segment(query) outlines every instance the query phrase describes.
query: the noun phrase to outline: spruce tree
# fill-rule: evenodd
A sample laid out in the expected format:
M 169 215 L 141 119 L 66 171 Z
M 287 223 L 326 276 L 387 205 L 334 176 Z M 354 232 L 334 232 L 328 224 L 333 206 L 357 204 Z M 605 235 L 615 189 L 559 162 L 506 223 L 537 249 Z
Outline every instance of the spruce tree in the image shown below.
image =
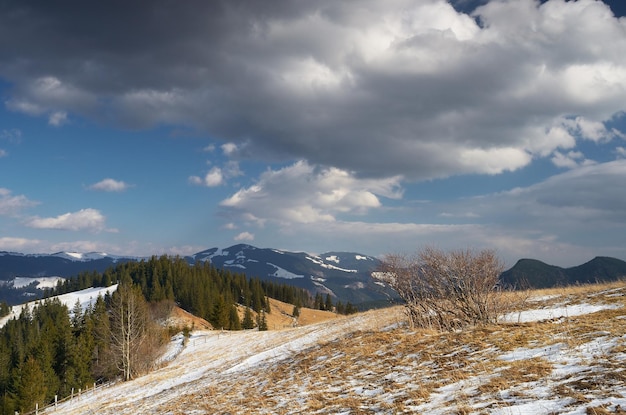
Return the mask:
M 332 299 L 330 295 L 331 294 L 327 294 L 326 299 L 324 306 L 324 309 L 328 311 L 332 311 L 333 310 L 333 306 Z
M 243 329 L 250 329 L 254 328 L 254 322 L 252 312 L 249 306 L 245 308 L 244 316 L 242 324 Z
M 238 313 L 237 308 L 234 304 L 233 306 L 232 304 L 230 312 L 229 325 L 229 330 L 241 330 L 242 328 L 241 322 L 239 318 L 239 314 Z
M 19 371 L 20 376 L 16 383 L 16 397 L 17 405 L 21 412 L 27 412 L 35 409 L 36 404 L 43 406 L 47 390 L 46 390 L 44 373 L 36 359 L 32 356 L 29 356 Z

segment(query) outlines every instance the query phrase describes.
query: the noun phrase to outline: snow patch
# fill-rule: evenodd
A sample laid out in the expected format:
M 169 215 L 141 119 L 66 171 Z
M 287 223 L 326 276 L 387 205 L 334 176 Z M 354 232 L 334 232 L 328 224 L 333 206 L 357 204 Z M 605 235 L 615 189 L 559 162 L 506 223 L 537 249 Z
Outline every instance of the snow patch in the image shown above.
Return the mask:
M 37 289 L 52 288 L 56 287 L 58 281 L 64 281 L 66 278 L 58 277 L 16 277 L 13 281 L 13 288 L 22 288 L 28 286 L 34 282 L 38 283 L 36 287 Z
M 286 270 L 274 264 L 270 263 L 267 264 L 270 265 L 276 268 L 276 270 L 271 276 L 279 278 L 288 279 L 293 279 L 304 278 L 304 275 L 298 275 L 289 271 Z
M 529 310 L 511 313 L 504 315 L 501 319 L 502 322 L 510 322 L 514 323 L 533 322 L 547 320 L 558 319 L 568 317 L 572 317 L 597 312 L 602 310 L 620 308 L 622 305 L 613 305 L 605 304 L 595 305 L 585 303 L 581 304 L 578 304 L 566 306 Z
M 353 273 L 357 273 L 359 271 L 355 270 L 351 270 L 338 267 L 335 266 L 330 264 L 327 264 L 321 260 L 321 259 L 308 256 L 305 258 L 316 264 L 324 268 L 331 269 L 333 269 L 345 272 Z

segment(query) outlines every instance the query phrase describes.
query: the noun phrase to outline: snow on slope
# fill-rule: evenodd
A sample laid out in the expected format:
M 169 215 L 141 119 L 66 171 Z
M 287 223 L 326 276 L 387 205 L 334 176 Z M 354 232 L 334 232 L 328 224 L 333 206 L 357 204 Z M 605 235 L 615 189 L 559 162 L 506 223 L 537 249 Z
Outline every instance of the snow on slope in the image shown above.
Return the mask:
M 62 304 L 66 305 L 70 312 L 78 300 L 84 313 L 87 307 L 95 302 L 98 296 L 104 296 L 107 292 L 110 294 L 114 292 L 117 288 L 117 284 L 107 287 L 100 287 L 90 288 L 74 292 L 61 295 L 56 297 L 60 300 Z M 0 318 L 0 327 L 3 327 L 9 319 L 18 318 L 23 310 L 27 307 L 31 312 L 35 306 L 39 304 L 42 300 L 38 300 L 19 305 L 12 306 L 10 312 L 7 316 Z
M 37 289 L 52 288 L 56 287 L 58 281 L 62 281 L 66 279 L 62 277 L 17 277 L 13 280 L 12 280 L 14 288 L 22 288 L 28 286 L 34 282 L 38 283 L 36 287 Z
M 626 403 L 626 286 L 598 294 L 565 299 L 557 304 L 534 302 L 516 322 L 459 333 L 438 333 L 411 330 L 404 325 L 401 307 L 369 312 L 316 325 L 281 331 L 255 332 L 236 332 L 200 331 L 193 334 L 187 346 L 183 347 L 181 337 L 174 338 L 168 356 L 176 356 L 167 366 L 136 380 L 91 392 L 59 406 L 57 414 L 214 414 L 218 413 L 241 414 L 348 414 L 361 413 L 384 414 L 408 413 L 441 415 L 454 413 L 495 415 L 619 413 Z

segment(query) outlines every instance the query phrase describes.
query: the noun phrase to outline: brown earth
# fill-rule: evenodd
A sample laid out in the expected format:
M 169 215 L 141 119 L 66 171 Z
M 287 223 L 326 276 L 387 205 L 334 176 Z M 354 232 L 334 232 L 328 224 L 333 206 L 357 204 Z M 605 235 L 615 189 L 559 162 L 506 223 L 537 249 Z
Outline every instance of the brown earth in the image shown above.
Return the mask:
M 266 314 L 266 318 L 269 330 L 277 330 L 319 323 L 328 320 L 342 318 L 342 316 L 332 312 L 305 308 L 301 308 L 299 317 L 296 320 L 292 315 L 294 307 L 293 305 L 269 298 L 271 312 Z M 167 326 L 174 327 L 182 329 L 186 327 L 197 330 L 204 329 L 213 329 L 212 325 L 207 321 L 188 312 L 178 306 L 174 306 L 166 322 Z M 243 320 L 245 310 L 244 306 L 239 305 L 237 306 L 240 317 Z M 253 312 L 253 317 L 256 321 L 257 313 Z

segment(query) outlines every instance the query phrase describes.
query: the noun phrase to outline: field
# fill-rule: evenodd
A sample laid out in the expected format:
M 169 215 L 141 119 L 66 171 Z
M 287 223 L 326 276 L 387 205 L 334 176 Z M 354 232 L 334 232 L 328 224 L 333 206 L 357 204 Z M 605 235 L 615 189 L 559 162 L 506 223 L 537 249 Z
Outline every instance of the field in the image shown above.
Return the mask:
M 174 337 L 161 368 L 141 378 L 88 392 L 45 413 L 72 414 L 393 414 L 403 413 L 440 414 L 625 414 L 626 405 L 626 283 L 617 283 L 531 292 L 521 309 L 504 317 L 501 324 L 454 333 L 441 333 L 407 328 L 402 307 L 377 310 L 346 317 L 337 317 L 305 326 L 266 331 L 226 332 L 206 330 L 194 331 L 185 345 L 182 336 Z

